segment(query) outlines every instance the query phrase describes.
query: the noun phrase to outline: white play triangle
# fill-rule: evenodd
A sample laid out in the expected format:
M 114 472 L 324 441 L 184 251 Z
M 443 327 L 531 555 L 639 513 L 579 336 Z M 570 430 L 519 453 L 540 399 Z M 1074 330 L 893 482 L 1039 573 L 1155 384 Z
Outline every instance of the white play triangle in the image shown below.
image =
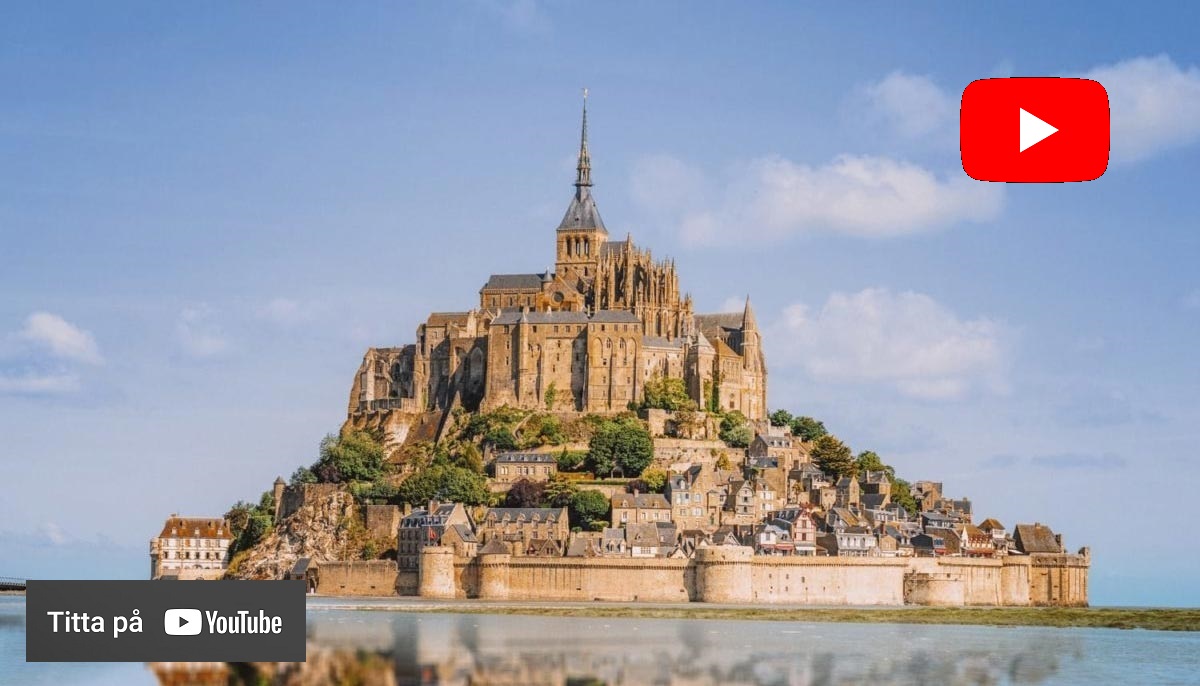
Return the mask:
M 1023 152 L 1058 131 L 1058 129 L 1020 107 L 1019 109 L 1019 128 L 1020 148 L 1019 152 Z

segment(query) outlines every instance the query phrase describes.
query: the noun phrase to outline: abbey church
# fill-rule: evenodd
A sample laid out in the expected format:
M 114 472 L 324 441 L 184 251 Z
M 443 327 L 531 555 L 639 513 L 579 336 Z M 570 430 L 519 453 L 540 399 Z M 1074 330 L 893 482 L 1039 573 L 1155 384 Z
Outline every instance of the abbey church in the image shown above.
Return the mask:
M 555 271 L 491 275 L 480 289 L 478 305 L 464 312 L 434 312 L 417 328 L 415 344 L 368 350 L 356 376 L 350 397 L 350 418 L 394 411 L 410 413 L 443 412 L 451 409 L 488 410 L 505 405 L 558 412 L 614 413 L 642 400 L 646 382 L 658 376 L 682 379 L 698 407 L 740 411 L 752 420 L 763 420 L 767 411 L 767 374 L 760 333 L 748 298 L 742 312 L 695 315 L 691 295 L 682 294 L 673 260 L 656 261 L 648 250 L 637 247 L 629 236 L 612 241 L 593 197 L 585 99 L 574 195 L 555 233 Z

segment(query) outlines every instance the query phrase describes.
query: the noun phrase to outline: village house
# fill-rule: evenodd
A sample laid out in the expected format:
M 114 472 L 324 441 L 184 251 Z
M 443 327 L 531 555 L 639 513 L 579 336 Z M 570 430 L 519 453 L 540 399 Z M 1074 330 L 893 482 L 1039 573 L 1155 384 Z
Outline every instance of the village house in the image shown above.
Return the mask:
M 627 525 L 624 530 L 627 546 L 631 557 L 637 558 L 648 557 L 669 557 L 676 549 L 677 530 L 675 524 L 671 522 L 657 522 L 639 523 Z
M 774 523 L 765 523 L 755 528 L 754 550 L 756 555 L 796 555 L 796 548 L 793 542 L 788 528 Z
M 878 554 L 877 548 L 878 544 L 877 538 L 869 528 L 861 526 L 852 526 L 832 532 L 820 535 L 817 540 L 818 544 L 825 549 L 829 556 L 848 557 L 860 557 L 873 556 Z
M 817 526 L 808 509 L 800 507 L 787 508 L 771 513 L 767 522 L 787 528 L 797 555 L 816 555 Z
M 927 511 L 921 513 L 921 520 L 922 526 L 927 532 L 931 529 L 943 529 L 948 530 L 953 528 L 959 522 L 956 518 L 938 511 Z
M 613 527 L 618 527 L 633 523 L 639 523 L 663 521 L 671 521 L 671 505 L 664 495 L 655 493 L 647 494 L 641 494 L 636 492 L 631 494 L 614 494 L 611 499 L 611 522 Z
M 166 521 L 159 535 L 150 541 L 151 579 L 219 579 L 224 575 L 227 565 L 228 550 L 233 538 L 227 521 L 221 517 L 182 517 L 173 513 Z
M 1007 552 L 1008 546 L 1008 541 L 1007 532 L 1004 526 L 997 520 L 993 518 L 988 518 L 979 524 L 979 528 L 986 533 L 992 536 L 994 546 L 999 553 Z
M 544 541 L 552 541 L 558 548 L 560 554 L 564 551 L 569 537 L 570 531 L 567 508 L 489 508 L 477 524 L 476 535 L 481 543 L 486 544 L 494 540 L 498 540 L 508 545 L 514 555 L 531 555 L 531 543 L 536 550 L 544 550 Z
M 715 475 L 711 466 L 703 464 L 690 464 L 680 469 L 680 465 L 672 465 L 677 471 L 673 471 L 668 478 L 665 495 L 672 507 L 672 520 L 682 529 L 713 527 L 719 525 L 721 498 L 716 497 Z
M 786 470 L 795 469 L 808 460 L 808 455 L 800 439 L 787 434 L 776 435 L 764 434 L 759 433 L 750 444 L 748 454 L 751 461 L 762 460 L 773 460 L 776 465 Z
M 859 505 L 861 492 L 859 482 L 854 478 L 850 476 L 842 476 L 836 483 L 836 506 L 846 508 Z
M 910 493 L 916 500 L 919 506 L 920 510 L 925 511 L 935 510 L 938 503 L 942 498 L 942 483 L 922 480 L 912 483 L 910 489 Z
M 985 557 L 995 557 L 996 549 L 991 534 L 986 533 L 976 526 L 969 524 L 959 524 L 954 530 L 961 542 L 961 552 L 963 556 L 980 558 Z
M 505 452 L 498 454 L 494 461 L 494 479 L 497 483 L 511 484 L 521 480 L 527 480 L 533 482 L 544 482 L 550 480 L 557 472 L 557 463 L 554 455 L 549 453 L 523 452 Z
M 440 503 L 433 501 L 425 508 L 416 509 L 401 519 L 397 537 L 397 565 L 402 570 L 418 570 L 421 550 L 427 546 L 439 546 L 448 527 L 455 525 L 469 525 L 470 521 L 463 504 L 457 503 Z
M 1058 554 L 1064 552 L 1061 536 L 1054 533 L 1048 526 L 1038 523 L 1032 524 L 1017 524 L 1013 533 L 1013 545 L 1016 550 L 1025 554 Z
M 937 530 L 935 529 L 912 537 L 911 542 L 916 556 L 925 557 L 933 557 L 946 555 L 947 551 L 945 535 L 949 530 Z

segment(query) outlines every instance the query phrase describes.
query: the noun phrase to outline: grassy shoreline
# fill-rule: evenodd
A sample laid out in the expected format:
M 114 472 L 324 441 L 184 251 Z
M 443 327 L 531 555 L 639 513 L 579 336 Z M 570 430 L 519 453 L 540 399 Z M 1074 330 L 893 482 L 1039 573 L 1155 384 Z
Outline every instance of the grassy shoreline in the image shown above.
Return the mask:
M 554 617 L 738 620 L 809 622 L 931 624 L 999 626 L 1036 626 L 1066 628 L 1102 628 L 1177 631 L 1200 631 L 1200 609 L 1144 608 L 933 607 L 807 608 L 733 607 L 682 605 L 678 607 L 622 605 L 549 606 L 496 603 L 427 603 L 371 605 L 356 605 L 348 598 L 346 606 L 364 610 L 437 613 L 527 615 Z

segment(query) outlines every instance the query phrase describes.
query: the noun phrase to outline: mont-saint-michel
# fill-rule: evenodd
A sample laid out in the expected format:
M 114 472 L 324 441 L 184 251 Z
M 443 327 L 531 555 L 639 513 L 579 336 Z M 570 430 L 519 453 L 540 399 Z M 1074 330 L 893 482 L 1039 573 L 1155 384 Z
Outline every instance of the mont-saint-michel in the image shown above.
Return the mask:
M 1046 523 L 1000 523 L 933 479 L 906 481 L 880 454 L 853 450 L 817 419 L 769 405 L 767 361 L 750 297 L 738 312 L 698 313 L 684 288 L 686 268 L 608 230 L 594 197 L 585 100 L 573 196 L 559 225 L 545 228 L 554 268 L 482 277 L 478 301 L 432 314 L 416 327 L 415 340 L 368 349 L 351 384 L 347 416 L 339 432 L 322 441 L 318 460 L 277 481 L 257 502 L 239 502 L 225 514 L 204 517 L 170 516 L 150 545 L 152 578 L 303 578 L 315 594 L 507 600 L 703 602 L 798 605 L 1082 606 L 1088 603 L 1089 550 L 1070 551 Z M 523 252 L 513 255 L 527 266 L 543 259 Z

